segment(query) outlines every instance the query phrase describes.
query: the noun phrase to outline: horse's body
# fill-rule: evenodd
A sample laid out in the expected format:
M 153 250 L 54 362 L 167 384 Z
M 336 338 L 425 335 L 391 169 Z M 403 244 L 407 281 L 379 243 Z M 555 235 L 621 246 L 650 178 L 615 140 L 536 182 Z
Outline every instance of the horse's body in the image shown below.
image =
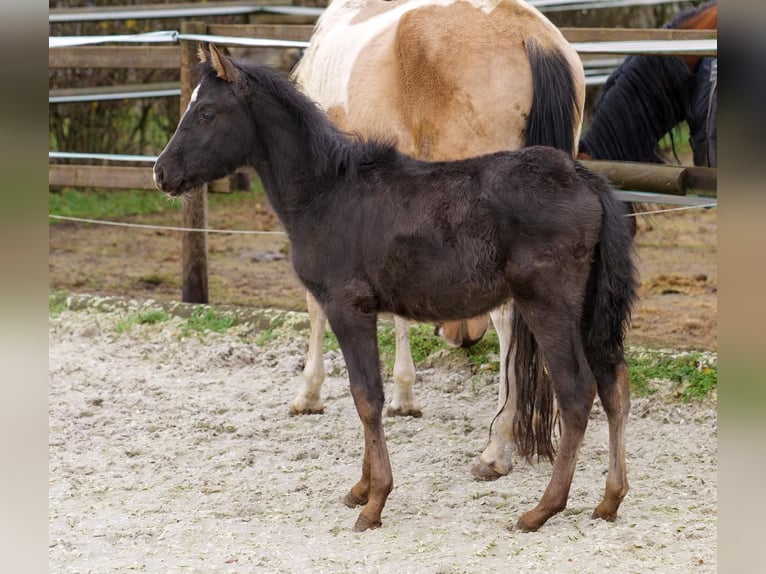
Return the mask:
M 659 150 L 658 144 L 662 137 L 683 121 L 688 121 L 695 165 L 716 167 L 717 163 L 717 81 L 715 71 L 715 58 L 695 56 L 661 56 L 635 55 L 627 58 L 610 75 L 594 105 L 592 120 L 580 143 L 580 158 L 661 163 L 666 160 Z M 678 13 L 665 27 L 677 29 L 717 29 L 717 1 Z
M 175 133 L 154 166 L 157 187 L 174 197 L 247 164 L 260 174 L 268 197 L 289 235 L 294 270 L 327 315 L 348 366 L 351 392 L 364 429 L 365 443 L 361 477 L 344 498 L 348 505 L 364 505 L 354 527 L 359 530 L 380 526 L 381 513 L 393 483 L 382 420 L 383 392 L 376 337 L 377 314 L 384 311 L 421 321 L 443 321 L 485 313 L 514 297 L 514 365 L 518 401 L 514 430 L 521 454 L 551 456 L 552 396 L 557 398 L 562 432 L 550 483 L 538 505 L 517 520 L 520 530 L 534 530 L 565 507 L 579 449 L 595 394 L 599 393 L 609 420 L 610 448 L 606 493 L 593 515 L 612 521 L 627 490 L 624 434 L 629 405 L 628 377 L 623 352 L 623 335 L 636 289 L 631 236 L 623 205 L 615 199 L 605 181 L 587 171 L 564 152 L 545 147 L 491 154 L 453 162 L 425 162 L 397 152 L 392 145 L 351 139 L 337 130 L 320 110 L 293 85 L 268 68 L 230 61 L 212 46 L 203 66 L 200 83 Z
M 336 125 L 344 130 L 393 142 L 399 151 L 426 160 L 453 160 L 501 150 L 511 150 L 530 145 L 550 145 L 574 154 L 580 131 L 585 91 L 581 60 L 559 32 L 541 13 L 521 0 L 333 0 L 318 22 L 309 47 L 293 74 L 302 90 L 326 110 Z M 292 406 L 292 413 L 315 413 L 324 411 L 320 391 L 325 375 L 321 343 L 327 320 L 309 291 L 307 298 L 312 330 L 302 387 Z M 510 472 L 513 452 L 512 426 L 513 396 L 507 397 L 502 383 L 499 392 L 499 414 L 493 426 L 490 443 L 472 469 L 477 478 L 493 479 Z M 407 321 L 395 315 L 397 349 L 393 375 L 395 387 L 388 414 L 420 416 L 421 410 L 412 393 L 415 371 L 409 348 Z M 487 315 L 442 323 L 440 332 L 452 345 L 469 346 L 480 339 L 487 327 Z M 509 351 L 511 323 L 506 309 L 491 315 L 499 338 L 501 357 Z M 458 275 L 443 278 L 445 288 L 464 279 Z M 505 365 L 501 365 L 501 381 L 505 380 Z

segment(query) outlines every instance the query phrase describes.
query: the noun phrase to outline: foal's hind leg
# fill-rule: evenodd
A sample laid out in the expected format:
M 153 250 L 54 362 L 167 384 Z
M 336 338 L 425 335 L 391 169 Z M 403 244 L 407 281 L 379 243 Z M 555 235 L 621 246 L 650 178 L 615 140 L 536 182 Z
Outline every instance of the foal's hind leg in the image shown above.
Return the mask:
M 587 425 L 589 415 L 596 392 L 596 382 L 586 359 L 579 330 L 579 322 L 571 319 L 571 312 L 566 306 L 549 301 L 549 305 L 538 305 L 533 309 L 525 308 L 524 318 L 535 318 L 528 322 L 544 358 L 557 399 L 562 430 L 557 453 L 554 462 L 550 482 L 536 507 L 522 515 L 516 523 L 516 528 L 525 531 L 535 531 L 553 515 L 563 510 L 566 506 L 580 448 Z
M 629 488 L 628 484 L 626 466 L 625 439 L 626 428 L 630 405 L 628 369 L 624 359 L 615 366 L 609 365 L 604 369 L 596 368 L 595 372 L 598 385 L 598 393 L 607 416 L 609 428 L 609 464 L 604 498 L 594 511 L 593 518 L 601 518 L 608 521 L 615 521 L 617 511 Z
M 409 416 L 418 417 L 422 416 L 421 407 L 416 403 L 413 393 L 413 386 L 416 374 L 409 343 L 409 324 L 407 320 L 394 315 L 396 356 L 393 370 L 394 388 L 394 396 L 387 411 L 388 416 Z
M 508 302 L 493 310 L 490 315 L 499 340 L 499 353 L 500 371 L 498 397 L 499 395 L 498 413 L 491 426 L 490 440 L 488 445 L 471 468 L 471 472 L 477 480 L 494 480 L 511 472 L 514 446 L 512 427 L 516 403 L 515 373 L 512 367 L 514 359 L 511 349 L 512 303 Z
M 315 298 L 307 291 L 307 307 L 309 314 L 310 330 L 309 347 L 303 374 L 303 384 L 301 389 L 292 404 L 290 414 L 322 414 L 324 409 L 320 393 L 325 376 L 323 357 L 323 339 L 325 331 L 327 318 Z

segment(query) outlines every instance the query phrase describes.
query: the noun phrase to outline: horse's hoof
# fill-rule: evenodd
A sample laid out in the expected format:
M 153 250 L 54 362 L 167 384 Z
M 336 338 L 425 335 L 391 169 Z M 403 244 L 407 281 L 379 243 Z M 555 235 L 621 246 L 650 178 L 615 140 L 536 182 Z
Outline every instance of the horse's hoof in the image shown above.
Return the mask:
M 380 520 L 372 521 L 368 520 L 360 514 L 357 519 L 352 531 L 358 532 L 362 532 L 368 530 L 375 529 L 380 527 L 382 523 Z
M 323 414 L 324 410 L 323 405 L 315 406 L 307 406 L 297 407 L 294 405 L 292 405 L 289 412 L 290 416 L 307 415 Z
M 415 418 L 419 418 L 422 417 L 422 412 L 421 408 L 417 406 L 409 407 L 399 407 L 389 406 L 386 412 L 387 416 L 407 416 Z
M 591 516 L 592 519 L 600 519 L 604 520 L 608 522 L 614 522 L 617 517 L 617 511 L 608 511 L 601 508 L 600 504 L 594 511 Z
M 349 508 L 353 508 L 367 504 L 367 499 L 360 498 L 353 495 L 351 491 L 350 491 L 342 498 L 342 502 Z
M 475 479 L 479 481 L 493 481 L 509 473 L 510 469 L 504 473 L 497 470 L 493 465 L 489 465 L 480 460 L 479 460 L 471 466 L 471 472 Z
M 520 531 L 525 533 L 537 531 L 540 525 L 536 525 L 526 521 L 523 516 L 519 518 L 514 526 L 509 527 L 509 530 L 513 531 L 514 530 Z

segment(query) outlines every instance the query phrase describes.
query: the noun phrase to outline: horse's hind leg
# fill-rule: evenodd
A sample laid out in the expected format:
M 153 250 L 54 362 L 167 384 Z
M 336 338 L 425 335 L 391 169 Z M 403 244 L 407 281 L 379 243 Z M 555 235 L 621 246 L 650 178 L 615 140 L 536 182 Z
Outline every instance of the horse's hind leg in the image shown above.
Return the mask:
M 422 416 L 421 407 L 416 403 L 413 393 L 413 386 L 416 374 L 409 343 L 409 324 L 407 320 L 394 315 L 396 353 L 393 373 L 394 385 L 394 396 L 387 411 L 388 416 L 409 416 L 418 417 Z
M 327 318 L 315 298 L 307 291 L 307 306 L 309 314 L 310 330 L 309 347 L 303 374 L 303 384 L 301 389 L 292 404 L 290 414 L 322 414 L 324 409 L 320 393 L 325 376 L 323 357 L 323 339 L 325 331 Z
M 492 423 L 489 443 L 470 470 L 477 480 L 494 480 L 511 472 L 514 449 L 513 432 L 513 417 L 516 407 L 516 398 L 515 375 L 513 368 L 509 370 L 508 366 L 512 366 L 515 359 L 511 350 L 512 303 L 508 302 L 493 310 L 490 315 L 499 340 L 499 356 L 500 366 L 498 414 Z
M 629 488 L 628 484 L 626 466 L 625 440 L 626 428 L 630 406 L 629 383 L 628 369 L 624 359 L 616 365 L 608 365 L 604 369 L 596 368 L 595 373 L 597 380 L 599 397 L 607 415 L 609 430 L 609 464 L 604 498 L 593 512 L 593 518 L 601 518 L 608 521 L 615 520 L 618 509 Z
M 351 392 L 359 416 L 363 426 L 365 442 L 361 478 L 344 497 L 344 502 L 349 506 L 364 505 L 353 530 L 361 531 L 380 526 L 382 510 L 393 485 L 393 480 L 382 420 L 384 398 L 377 346 L 376 315 L 358 311 L 346 306 L 332 305 L 327 308 L 327 315 L 334 333 L 337 337 L 347 365 Z
M 557 310 L 552 301 L 550 306 L 539 306 L 522 316 L 535 318 L 534 325 L 530 324 L 545 361 L 557 398 L 562 430 L 549 484 L 536 507 L 522 515 L 516 523 L 516 528 L 525 531 L 535 531 L 553 515 L 563 510 L 566 506 L 580 448 L 587 425 L 589 415 L 596 393 L 596 382 L 586 359 L 579 330 L 579 322 L 567 318 L 568 310 L 562 304 Z

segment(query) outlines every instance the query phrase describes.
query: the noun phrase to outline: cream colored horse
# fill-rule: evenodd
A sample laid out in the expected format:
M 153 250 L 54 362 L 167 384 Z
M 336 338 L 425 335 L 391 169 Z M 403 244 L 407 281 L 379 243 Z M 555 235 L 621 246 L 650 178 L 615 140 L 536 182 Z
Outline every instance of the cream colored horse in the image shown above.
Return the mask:
M 326 110 L 335 123 L 343 130 L 394 141 L 402 152 L 427 160 L 454 160 L 500 150 L 513 150 L 528 145 L 551 145 L 575 154 L 580 132 L 585 89 L 581 59 L 560 33 L 538 10 L 519 0 L 333 0 L 318 22 L 308 49 L 292 74 L 303 90 Z M 471 470 L 478 479 L 493 479 L 510 472 L 514 447 L 512 432 L 515 398 L 512 369 L 508 397 L 504 383 L 511 328 L 510 304 L 504 305 L 490 314 L 500 342 L 500 367 L 499 414 L 493 423 L 489 444 Z M 302 387 L 291 408 L 294 414 L 323 412 L 320 388 L 324 380 L 323 345 L 326 318 L 315 300 L 307 294 L 311 334 Z M 420 416 L 421 410 L 412 393 L 416 371 L 410 353 L 407 322 L 395 316 L 396 350 L 394 373 L 395 390 L 388 414 Z M 450 344 L 468 346 L 481 339 L 489 320 L 484 316 L 443 324 L 439 331 Z

